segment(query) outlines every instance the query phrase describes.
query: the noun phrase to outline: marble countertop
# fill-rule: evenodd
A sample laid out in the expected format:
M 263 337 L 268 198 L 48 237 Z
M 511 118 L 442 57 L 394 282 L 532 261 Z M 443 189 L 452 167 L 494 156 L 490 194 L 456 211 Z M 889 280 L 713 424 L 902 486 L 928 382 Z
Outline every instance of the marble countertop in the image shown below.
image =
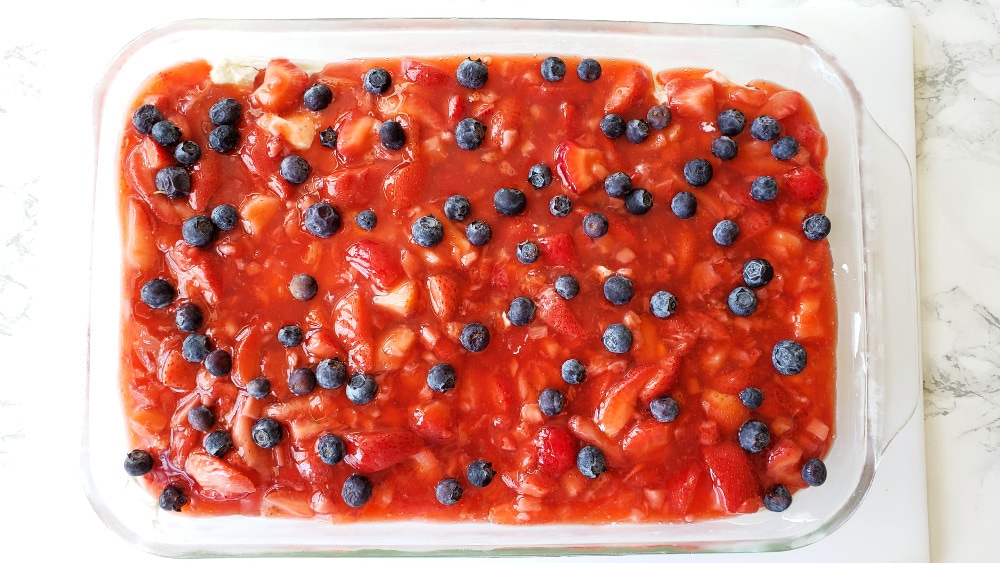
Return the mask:
M 24 6 L 30 15 L 0 20 L 0 229 L 0 350 L 5 380 L 0 386 L 0 483 L 15 491 L 0 514 L 0 538 L 16 552 L 40 549 L 22 538 L 38 537 L 41 543 L 59 537 L 60 529 L 42 531 L 44 522 L 71 525 L 55 516 L 83 502 L 78 479 L 80 400 L 85 386 L 88 246 L 92 177 L 92 84 L 118 49 L 140 32 L 171 20 L 204 15 L 226 17 L 225 7 L 211 4 L 167 15 L 118 0 L 106 2 L 107 12 L 91 3 L 73 4 L 40 0 Z M 838 0 L 821 6 L 893 6 L 905 10 L 913 24 L 917 151 L 916 177 L 927 486 L 931 561 L 976 561 L 995 558 L 995 524 L 1000 521 L 1000 297 L 1000 251 L 991 236 L 1000 199 L 996 181 L 1000 174 L 1000 4 L 995 0 Z M 719 0 L 702 2 L 698 10 L 810 10 L 822 4 L 796 0 Z M 341 16 L 285 1 L 282 13 L 272 13 L 264 3 L 248 2 L 261 16 L 286 17 L 293 15 Z M 580 1 L 574 9 L 595 18 L 617 19 L 613 6 Z M 111 26 L 90 23 L 95 12 L 120 14 Z M 420 15 L 400 2 L 397 11 L 371 11 L 367 15 Z M 490 2 L 453 3 L 459 14 Z M 438 2 L 444 15 L 450 2 Z M 530 15 L 530 2 L 519 7 Z

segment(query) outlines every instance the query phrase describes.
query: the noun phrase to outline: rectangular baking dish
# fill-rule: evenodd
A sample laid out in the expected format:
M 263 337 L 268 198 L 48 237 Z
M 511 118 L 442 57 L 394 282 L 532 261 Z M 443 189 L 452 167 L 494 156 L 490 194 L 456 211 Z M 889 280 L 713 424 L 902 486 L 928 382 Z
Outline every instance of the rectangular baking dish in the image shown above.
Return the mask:
M 913 243 L 913 234 L 883 224 L 873 193 L 888 182 L 912 182 L 904 156 L 869 115 L 854 84 L 833 57 L 805 36 L 774 27 L 568 21 L 450 20 L 188 20 L 152 30 L 135 39 L 115 58 L 97 89 L 95 105 L 97 144 L 91 282 L 90 354 L 83 441 L 85 487 L 96 511 L 109 527 L 141 549 L 165 556 L 356 555 L 458 555 L 772 551 L 792 549 L 817 541 L 841 526 L 863 501 L 883 451 L 914 410 L 920 387 L 912 382 L 919 374 L 887 372 L 887 358 L 894 353 L 918 355 L 918 349 L 900 350 L 893 333 L 881 269 L 886 253 Z M 118 150 L 132 95 L 149 75 L 183 60 L 263 62 L 275 57 L 318 63 L 354 58 L 452 55 L 472 52 L 513 54 L 558 53 L 639 61 L 654 70 L 682 67 L 715 69 L 737 84 L 762 78 L 800 92 L 812 104 L 830 147 L 826 171 L 830 188 L 827 212 L 834 226 L 829 238 L 833 255 L 839 319 L 836 438 L 826 460 L 830 476 L 825 485 L 798 492 L 791 507 L 783 513 L 761 512 L 718 520 L 679 524 L 556 525 L 516 526 L 454 523 L 400 522 L 333 525 L 326 521 L 231 516 L 196 518 L 159 511 L 155 499 L 123 473 L 120 465 L 127 450 L 125 425 L 118 388 L 122 234 L 118 219 Z

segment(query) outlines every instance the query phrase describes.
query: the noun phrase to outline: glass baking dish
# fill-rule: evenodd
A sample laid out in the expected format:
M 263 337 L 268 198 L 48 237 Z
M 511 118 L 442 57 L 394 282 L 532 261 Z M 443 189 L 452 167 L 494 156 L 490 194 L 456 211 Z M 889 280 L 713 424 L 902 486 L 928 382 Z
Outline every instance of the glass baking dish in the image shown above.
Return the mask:
M 913 412 L 919 392 L 918 373 L 889 373 L 888 360 L 893 354 L 919 354 L 890 323 L 897 303 L 882 274 L 893 249 L 913 247 L 913 233 L 885 223 L 876 193 L 882 187 L 912 182 L 905 156 L 870 117 L 853 82 L 831 55 L 802 34 L 775 27 L 574 21 L 417 19 L 413 20 L 195 20 L 179 22 L 147 32 L 128 45 L 111 64 L 96 93 L 97 162 L 94 207 L 89 369 L 83 441 L 85 486 L 95 509 L 109 527 L 143 550 L 166 556 L 328 555 L 462 555 L 773 551 L 797 548 L 825 537 L 844 523 L 863 501 L 883 451 Z M 830 476 L 824 486 L 799 490 L 790 508 L 781 514 L 765 511 L 717 520 L 674 524 L 558 525 L 509 526 L 465 523 L 389 522 L 332 525 L 329 521 L 238 516 L 195 518 L 161 511 L 152 497 L 121 470 L 127 438 L 118 387 L 122 240 L 117 203 L 119 140 L 135 90 L 153 73 L 183 60 L 200 59 L 264 63 L 274 57 L 318 63 L 354 58 L 449 55 L 468 53 L 534 54 L 553 53 L 636 60 L 655 70 L 682 67 L 714 68 L 738 84 L 761 78 L 801 92 L 812 105 L 830 146 L 826 170 L 830 189 L 827 212 L 834 226 L 830 235 L 839 312 L 836 437 L 826 460 Z

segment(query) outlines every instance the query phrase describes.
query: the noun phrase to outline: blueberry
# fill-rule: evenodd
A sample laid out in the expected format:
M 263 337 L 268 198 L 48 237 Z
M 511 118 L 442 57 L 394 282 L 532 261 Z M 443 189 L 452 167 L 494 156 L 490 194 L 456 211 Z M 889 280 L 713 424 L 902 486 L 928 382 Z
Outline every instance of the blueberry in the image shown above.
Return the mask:
M 238 101 L 232 98 L 221 98 L 210 108 L 209 115 L 210 120 L 215 126 L 230 125 L 235 124 L 241 116 L 242 110 L 241 106 Z
M 443 239 L 444 235 L 443 226 L 437 218 L 432 215 L 428 215 L 420 218 L 414 222 L 411 228 L 411 236 L 414 242 L 420 246 L 429 248 L 438 245 Z
M 135 128 L 141 133 L 145 135 L 150 134 L 153 126 L 164 119 L 160 111 L 154 106 L 150 104 L 144 104 L 136 109 L 132 117 L 132 122 Z
M 607 300 L 614 305 L 618 306 L 626 304 L 631 300 L 634 295 L 634 289 L 632 281 L 627 277 L 619 275 L 615 275 L 606 279 L 603 286 L 604 295 Z
M 540 394 L 538 400 L 538 404 L 541 411 L 544 415 L 552 417 L 559 415 L 565 407 L 566 401 L 566 397 L 559 391 L 553 388 L 546 388 Z
M 395 151 L 400 149 L 406 144 L 406 135 L 400 123 L 393 120 L 389 120 L 381 124 L 379 128 L 379 134 L 381 145 L 386 149 Z
M 556 217 L 566 217 L 572 209 L 572 201 L 565 195 L 560 194 L 551 198 L 549 205 L 549 209 L 551 214 Z
M 715 241 L 722 246 L 728 246 L 733 244 L 739 233 L 739 229 L 736 223 L 731 220 L 726 219 L 719 221 L 713 229 L 712 234 Z
M 657 130 L 661 130 L 667 127 L 672 122 L 672 116 L 668 107 L 664 105 L 654 105 L 648 111 L 646 117 L 646 121 L 651 128 Z
M 158 171 L 155 177 L 155 182 L 156 190 L 162 193 L 171 199 L 176 199 L 189 196 L 191 188 L 191 179 L 187 170 L 179 166 L 169 166 Z
M 617 114 L 611 113 L 604 116 L 600 122 L 600 127 L 605 136 L 610 139 L 615 139 L 626 133 L 626 123 L 622 117 Z
M 156 143 L 163 147 L 172 147 L 181 141 L 181 132 L 179 128 L 167 120 L 161 120 L 153 125 L 150 135 Z
M 467 468 L 467 477 L 470 483 L 476 487 L 485 487 L 491 483 L 496 473 L 492 466 L 492 463 L 479 459 L 469 464 Z
M 427 384 L 432 390 L 443 393 L 448 391 L 454 388 L 456 384 L 456 374 L 454 368 L 450 364 L 444 363 L 439 363 L 434 365 L 428 370 L 427 379 Z
M 755 387 L 746 387 L 739 392 L 739 397 L 744 406 L 751 409 L 755 409 L 760 407 L 764 399 L 764 395 L 762 391 Z
M 564 361 L 561 367 L 561 375 L 563 380 L 568 383 L 573 385 L 582 383 L 586 378 L 586 368 L 579 360 L 573 359 L 569 359 Z
M 152 308 L 157 309 L 165 307 L 172 303 L 176 295 L 174 287 L 166 280 L 162 278 L 156 278 L 146 282 L 142 287 L 140 291 L 140 299 L 146 304 Z
M 742 425 L 738 432 L 738 439 L 740 444 L 743 449 L 750 453 L 760 453 L 770 444 L 770 433 L 766 425 L 762 422 L 755 420 L 749 420 Z
M 187 494 L 182 491 L 178 486 L 171 484 L 163 489 L 158 499 L 158 503 L 161 509 L 176 512 L 180 512 L 183 506 L 185 506 L 189 500 Z
M 151 471 L 154 465 L 154 460 L 150 453 L 144 450 L 137 449 L 128 453 L 124 464 L 124 468 L 127 474 L 134 477 L 142 476 Z
M 727 109 L 719 114 L 717 121 L 720 132 L 724 135 L 731 136 L 737 135 L 744 130 L 746 123 L 746 119 L 744 114 L 738 110 L 734 109 Z
M 799 143 L 794 137 L 788 136 L 783 136 L 778 138 L 771 147 L 771 154 L 778 160 L 788 160 L 795 156 L 799 150 Z
M 522 191 L 512 188 L 500 188 L 494 195 L 494 207 L 500 213 L 506 216 L 515 216 L 520 214 L 526 209 L 526 196 Z
M 714 139 L 711 146 L 711 153 L 721 160 L 731 160 L 737 156 L 738 148 L 737 144 L 734 140 L 727 136 L 721 136 Z
M 623 324 L 617 323 L 609 326 L 605 331 L 602 338 L 603 343 L 606 349 L 610 352 L 618 354 L 622 354 L 628 352 L 632 345 L 633 341 L 633 335 L 630 329 Z
M 459 84 L 468 88 L 477 89 L 482 87 L 486 84 L 488 77 L 488 70 L 486 64 L 479 59 L 475 60 L 468 58 L 460 63 L 456 71 L 456 76 Z
M 237 226 L 239 219 L 238 211 L 233 205 L 227 204 L 221 204 L 212 209 L 211 215 L 211 219 L 216 228 L 222 231 L 229 231 L 233 229 Z
M 210 351 L 208 338 L 200 334 L 190 334 L 184 340 L 182 346 L 182 356 L 188 361 L 194 363 L 200 363 L 207 357 Z
M 455 504 L 462 498 L 463 490 L 458 481 L 452 478 L 445 478 L 438 482 L 435 488 L 435 496 L 439 503 L 446 506 L 450 506 Z
M 366 231 L 371 231 L 377 226 L 377 217 L 374 211 L 369 208 L 358 213 L 356 217 L 356 224 L 362 229 Z
M 213 456 L 220 458 L 224 457 L 233 447 L 232 439 L 228 431 L 221 430 L 217 430 L 206 435 L 203 441 L 203 445 L 207 453 Z
M 625 205 L 627 210 L 634 215 L 643 215 L 651 209 L 653 203 L 652 199 L 652 195 L 649 191 L 642 188 L 631 190 L 625 198 Z
M 338 133 L 330 126 L 318 133 L 321 146 L 331 149 L 336 149 L 337 145 Z
M 209 245 L 215 237 L 216 230 L 214 225 L 208 217 L 201 215 L 195 215 L 185 220 L 182 225 L 182 236 L 184 241 L 189 245 L 196 247 L 204 247 Z
M 372 94 L 383 94 L 388 90 L 392 82 L 391 76 L 387 70 L 383 68 L 376 67 L 366 72 L 363 79 L 363 86 L 365 90 Z
M 751 124 L 750 133 L 753 138 L 764 141 L 769 141 L 777 138 L 780 134 L 780 124 L 776 119 L 770 116 L 765 115 L 755 118 Z
M 174 157 L 180 164 L 187 165 L 193 165 L 201 158 L 201 148 L 196 142 L 189 140 L 185 140 L 177 145 L 174 151 Z
M 818 241 L 827 237 L 831 229 L 831 223 L 829 219 L 826 215 L 817 212 L 806 217 L 802 225 L 803 232 L 807 239 L 814 241 Z
M 558 57 L 550 56 L 543 60 L 541 64 L 541 74 L 546 81 L 555 82 L 562 80 L 566 73 L 566 66 L 564 61 Z
M 340 387 L 345 383 L 347 374 L 347 368 L 343 361 L 338 358 L 322 360 L 317 367 L 315 372 L 317 384 L 324 389 L 335 389 Z
M 605 215 L 599 212 L 592 212 L 584 217 L 582 224 L 584 233 L 591 238 L 600 238 L 607 234 L 609 226 L 608 220 Z
M 745 262 L 742 273 L 743 281 L 751 288 L 759 288 L 767 285 L 773 279 L 774 273 L 772 266 L 767 260 L 760 258 L 755 258 Z
M 233 364 L 232 357 L 230 353 L 224 350 L 217 349 L 210 352 L 205 358 L 204 363 L 206 370 L 212 375 L 216 377 L 222 377 L 227 375 L 231 372 Z
M 316 83 L 306 90 L 303 96 L 303 102 L 307 109 L 314 111 L 320 111 L 329 106 L 333 99 L 333 94 L 329 87 L 325 85 Z
M 206 432 L 210 430 L 215 426 L 216 418 L 214 414 L 210 408 L 204 405 L 197 405 L 189 410 L 187 416 L 188 424 L 195 430 L 202 432 Z
M 801 472 L 801 476 L 806 483 L 811 486 L 819 486 L 825 483 L 827 476 L 827 469 L 824 462 L 818 458 L 811 458 L 804 463 Z
M 712 178 L 713 170 L 711 165 L 707 160 L 701 159 L 693 159 L 685 164 L 683 171 L 684 179 L 691 185 L 695 187 L 705 186 Z
M 776 370 L 783 375 L 794 375 L 803 371 L 807 363 L 807 354 L 804 348 L 798 342 L 791 340 L 781 340 L 775 344 L 772 350 L 772 362 Z
M 518 261 L 524 264 L 532 264 L 540 257 L 540 250 L 537 244 L 531 241 L 523 241 L 516 246 L 516 254 Z
M 300 345 L 303 339 L 303 331 L 298 325 L 285 325 L 280 328 L 277 334 L 278 341 L 285 347 L 294 347 Z
M 293 184 L 301 184 L 306 180 L 312 168 L 305 159 L 297 155 L 289 155 L 284 158 L 280 164 L 279 172 L 282 178 Z
M 312 369 L 305 367 L 300 367 L 291 371 L 287 379 L 288 386 L 291 393 L 297 396 L 304 396 L 313 392 L 317 384 L 317 378 L 315 373 Z
M 763 203 L 771 201 L 777 196 L 778 187 L 776 180 L 770 176 L 759 176 L 751 183 L 750 194 L 753 200 Z
M 246 388 L 247 391 L 250 396 L 256 399 L 263 399 L 270 393 L 271 389 L 270 381 L 266 377 L 260 376 L 253 379 L 247 383 Z
M 769 510 L 775 512 L 781 512 L 787 509 L 791 503 L 791 494 L 785 486 L 779 484 L 764 494 L 763 501 L 764 506 Z
M 577 72 L 578 77 L 586 82 L 593 82 L 600 78 L 602 71 L 600 63 L 594 59 L 588 58 L 584 58 L 578 63 Z
M 347 383 L 346 394 L 347 398 L 353 403 L 359 405 L 364 405 L 370 403 L 376 398 L 378 391 L 378 385 L 374 378 L 364 373 L 354 373 Z
M 346 445 L 342 438 L 334 434 L 327 433 L 321 436 L 316 443 L 316 451 L 322 462 L 328 465 L 335 465 L 343 460 L 346 454 Z
M 209 148 L 221 154 L 226 154 L 235 150 L 239 143 L 240 139 L 240 134 L 233 126 L 227 125 L 220 125 L 212 130 L 209 135 L 208 144 Z
M 632 182 L 630 177 L 626 174 L 622 172 L 615 172 L 607 177 L 604 182 L 605 192 L 612 197 L 625 197 L 632 189 Z
M 519 296 L 512 301 L 508 310 L 508 317 L 511 323 L 516 326 L 524 326 L 528 324 L 533 320 L 536 310 L 536 306 L 529 297 Z
M 490 341 L 490 334 L 487 328 L 483 325 L 479 323 L 468 323 L 463 329 L 460 336 L 460 341 L 463 347 L 471 352 L 480 352 L 486 349 Z
M 631 119 L 626 125 L 625 134 L 628 141 L 634 144 L 638 144 L 643 142 L 650 136 L 650 127 L 643 119 Z
M 575 297 L 580 292 L 580 285 L 577 279 L 571 275 L 566 274 L 558 277 L 554 285 L 555 289 L 558 295 L 567 300 Z
M 341 225 L 341 218 L 336 209 L 329 204 L 324 202 L 317 202 L 309 207 L 305 212 L 303 224 L 306 230 L 315 236 L 322 238 L 328 238 L 338 231 Z
M 539 163 L 534 165 L 530 168 L 527 180 L 534 188 L 539 189 L 543 188 L 549 185 L 553 178 L 551 168 L 547 165 L 543 163 Z
M 679 219 L 687 219 L 695 215 L 697 207 L 697 201 L 691 192 L 681 191 L 674 196 L 671 201 L 671 210 Z
M 606 458 L 602 451 L 593 445 L 585 445 L 579 451 L 577 457 L 577 466 L 580 472 L 585 476 L 592 479 L 598 477 L 606 471 Z
M 354 508 L 360 507 L 367 503 L 373 496 L 373 485 L 370 479 L 360 474 L 352 474 L 346 479 L 342 489 L 342 498 L 347 505 Z
M 758 303 L 758 299 L 753 290 L 745 286 L 740 286 L 731 291 L 728 297 L 727 302 L 729 309 L 735 314 L 739 316 L 749 316 L 756 310 Z
M 471 205 L 468 199 L 462 195 L 451 195 L 446 201 L 444 205 L 444 212 L 446 217 L 455 221 L 463 221 L 471 211 Z
M 469 151 L 477 149 L 482 143 L 485 137 L 486 130 L 482 123 L 473 118 L 464 118 L 456 127 L 454 135 L 457 143 L 460 148 Z
M 266 417 L 256 420 L 252 427 L 252 438 L 255 444 L 262 448 L 269 449 L 273 448 L 279 444 L 283 437 L 284 433 L 279 422 L 273 418 Z
M 670 317 L 676 311 L 677 303 L 676 297 L 669 292 L 661 290 L 654 293 L 650 300 L 650 310 L 653 315 L 661 319 Z
M 663 396 L 657 398 L 650 402 L 649 407 L 652 415 L 658 422 L 671 422 L 675 420 L 679 414 L 679 405 L 676 400 L 668 396 Z
M 308 301 L 314 298 L 318 292 L 318 284 L 314 277 L 308 274 L 294 274 L 289 284 L 289 291 L 293 298 L 299 301 Z
M 482 246 L 488 243 L 492 237 L 492 231 L 489 225 L 485 221 L 477 220 L 470 223 L 466 228 L 466 236 L 470 243 L 475 246 Z

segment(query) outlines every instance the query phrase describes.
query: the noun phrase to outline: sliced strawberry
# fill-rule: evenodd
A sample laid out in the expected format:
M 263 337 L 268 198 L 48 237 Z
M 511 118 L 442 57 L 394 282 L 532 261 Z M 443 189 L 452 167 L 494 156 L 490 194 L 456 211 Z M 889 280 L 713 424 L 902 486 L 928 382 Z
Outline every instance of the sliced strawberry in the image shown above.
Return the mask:
M 367 279 L 372 282 L 377 289 L 384 291 L 395 287 L 397 283 L 405 277 L 399 256 L 399 251 L 380 241 L 365 239 L 352 244 L 346 251 L 346 261 Z
M 162 353 L 158 356 L 161 358 L 158 373 L 159 380 L 166 386 L 176 390 L 194 390 L 196 381 L 197 365 L 187 361 L 182 357 L 180 342 L 165 339 Z
M 615 85 L 610 97 L 604 108 L 605 113 L 615 113 L 619 114 L 626 113 L 634 109 L 639 102 L 643 99 L 649 88 L 651 81 L 646 69 L 637 65 L 628 69 Z
M 409 316 L 417 310 L 418 300 L 417 283 L 411 280 L 406 280 L 389 290 L 384 294 L 375 295 L 372 299 L 372 303 L 377 306 L 401 316 Z
M 426 168 L 421 162 L 403 162 L 395 167 L 386 177 L 383 184 L 383 192 L 393 211 L 394 215 L 398 216 L 415 204 L 420 201 L 426 179 Z
M 748 413 L 747 408 L 743 405 L 738 396 L 724 393 L 711 389 L 705 389 L 702 394 L 701 404 L 708 418 L 716 422 L 722 431 L 729 433 L 735 432 L 746 420 Z
M 223 460 L 202 452 L 192 452 L 187 458 L 184 464 L 184 471 L 201 487 L 203 495 L 216 500 L 228 500 L 240 498 L 257 490 L 250 478 Z
M 633 368 L 606 388 L 595 411 L 594 419 L 600 429 L 610 436 L 615 436 L 626 426 L 636 413 L 637 403 L 640 393 L 649 380 L 655 376 L 659 366 L 652 364 L 645 364 Z
M 307 352 L 311 355 L 317 358 L 324 358 L 343 357 L 343 350 L 337 341 L 335 335 L 331 330 L 324 328 L 319 328 L 308 335 L 305 345 Z
M 608 174 L 601 152 L 595 148 L 584 148 L 573 142 L 567 141 L 557 146 L 554 157 L 558 174 L 563 183 L 574 193 L 582 193 L 600 183 Z
M 662 360 L 658 363 L 657 368 L 649 377 L 642 389 L 639 396 L 640 401 L 647 404 L 655 399 L 668 392 L 677 380 L 680 369 L 680 359 L 676 356 L 671 356 Z
M 786 189 L 797 198 L 805 203 L 810 203 L 815 201 L 821 197 L 826 188 L 826 183 L 822 175 L 813 168 L 809 166 L 796 168 L 788 172 L 784 175 L 785 185 Z
M 364 156 L 372 150 L 377 140 L 377 129 L 380 123 L 375 118 L 367 115 L 348 114 L 340 123 L 339 127 L 336 128 L 338 132 L 337 143 L 337 152 L 344 160 L 349 162 L 353 160 Z
M 632 459 L 637 461 L 645 459 L 651 454 L 661 451 L 669 445 L 673 435 L 673 431 L 669 426 L 654 420 L 642 420 L 630 427 L 625 434 L 622 440 L 622 448 Z
M 749 210 L 743 214 L 739 220 L 740 231 L 740 235 L 748 238 L 765 231 L 770 227 L 773 221 L 769 213 L 759 210 Z
M 760 505 L 762 492 L 760 482 L 746 453 L 740 446 L 733 442 L 722 442 L 714 445 L 702 446 L 702 453 L 714 488 L 721 497 L 726 510 L 731 513 L 747 513 L 756 511 Z
M 428 277 L 427 282 L 428 291 L 432 308 L 436 315 L 443 320 L 451 320 L 456 312 L 458 304 L 458 287 L 454 280 L 446 274 L 435 274 Z
M 334 329 L 337 336 L 348 350 L 348 356 L 350 367 L 353 371 L 369 372 L 375 367 L 374 356 L 375 352 L 372 338 L 368 328 L 368 324 L 361 321 L 368 318 L 366 314 L 361 296 L 357 290 L 351 290 L 336 304 L 334 312 Z
M 665 482 L 669 506 L 675 515 L 686 515 L 694 499 L 696 490 L 701 478 L 703 471 L 702 467 L 697 463 L 691 463 L 684 468 L 668 476 Z
M 406 326 L 399 326 L 386 331 L 380 338 L 381 343 L 376 352 L 376 366 L 379 371 L 390 371 L 402 368 L 408 355 L 417 339 L 416 333 L 410 328 Z
M 401 62 L 401 73 L 406 79 L 416 83 L 431 86 L 435 86 L 445 83 L 449 78 L 448 74 L 440 68 L 425 62 L 409 59 L 403 59 Z
M 798 92 L 787 90 L 782 90 L 771 95 L 765 105 L 759 110 L 762 115 L 768 115 L 776 119 L 780 120 L 793 115 L 798 112 L 803 102 L 802 97 Z
M 714 85 L 713 81 L 708 79 L 685 80 L 679 85 L 666 85 L 667 90 L 671 92 L 668 105 L 671 110 L 681 117 L 710 120 L 714 121 L 716 117 Z
M 770 446 L 766 454 L 766 471 L 769 478 L 776 482 L 787 484 L 794 483 L 801 479 L 800 464 L 803 454 L 802 448 L 793 441 L 787 438 L 781 438 Z
M 568 306 L 567 301 L 558 296 L 553 288 L 547 287 L 537 296 L 537 314 L 544 323 L 557 332 L 577 342 L 585 339 L 587 335 L 582 326 Z
M 548 263 L 555 266 L 562 266 L 573 269 L 579 265 L 579 260 L 575 250 L 571 236 L 565 232 L 560 232 L 549 235 L 538 237 L 538 243 L 542 250 L 542 257 Z
M 466 98 L 456 94 L 448 98 L 448 115 L 447 115 L 449 122 L 456 123 L 464 117 L 466 104 Z
M 765 104 L 767 100 L 767 96 L 766 92 L 757 88 L 749 87 L 735 87 L 729 93 L 729 99 L 742 105 L 752 108 L 757 108 Z
M 336 206 L 338 205 L 349 208 L 356 208 L 366 206 L 374 199 L 375 191 L 369 188 L 369 179 L 375 180 L 370 167 L 357 167 L 335 172 L 322 178 L 322 185 L 330 199 L 330 203 Z
M 538 432 L 533 441 L 537 451 L 538 462 L 541 469 L 552 477 L 558 477 L 574 466 L 578 450 L 576 440 L 565 427 L 555 426 L 544 426 Z
M 151 219 L 143 205 L 135 198 L 128 198 L 125 213 L 125 228 L 124 259 L 128 266 L 143 271 L 153 267 L 159 259 L 160 254 L 154 239 Z
M 273 113 L 278 113 L 296 106 L 301 100 L 304 92 L 308 85 L 308 74 L 287 59 L 272 59 L 268 64 L 264 72 L 263 80 L 250 96 L 251 102 L 256 106 Z
M 415 408 L 412 413 L 411 420 L 411 427 L 414 431 L 425 439 L 439 441 L 448 441 L 455 437 L 455 422 L 453 410 L 448 404 L 442 401 L 435 401 Z
M 370 473 L 382 470 L 392 466 L 416 454 L 423 446 L 422 440 L 411 432 L 405 431 L 350 432 L 343 437 L 346 444 L 347 454 L 343 460 L 357 470 L 364 473 Z
M 222 294 L 222 278 L 218 271 L 218 267 L 212 259 L 213 255 L 201 249 L 189 245 L 182 241 L 178 241 L 166 251 L 167 261 L 176 278 L 181 294 L 189 297 L 200 296 L 210 306 L 214 306 Z
M 290 516 L 301 518 L 311 518 L 316 514 L 311 505 L 311 491 L 299 491 L 289 488 L 275 488 L 267 492 L 262 499 L 262 511 L 270 515 Z

